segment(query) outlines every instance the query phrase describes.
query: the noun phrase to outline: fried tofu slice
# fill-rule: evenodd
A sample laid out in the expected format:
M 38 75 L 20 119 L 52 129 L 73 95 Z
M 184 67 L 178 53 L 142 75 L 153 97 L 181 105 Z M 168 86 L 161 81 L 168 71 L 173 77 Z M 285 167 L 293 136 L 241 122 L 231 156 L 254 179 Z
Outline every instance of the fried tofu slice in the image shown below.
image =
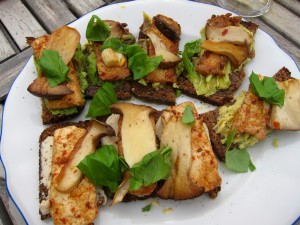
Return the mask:
M 69 67 L 70 69 L 68 75 L 67 75 L 70 80 L 70 81 L 66 83 L 66 86 L 74 93 L 65 96 L 59 99 L 52 100 L 48 100 L 48 104 L 47 105 L 48 109 L 64 109 L 72 107 L 80 107 L 84 106 L 85 102 L 85 101 L 81 92 L 79 82 L 73 65 L 70 61 Z
M 171 161 L 172 165 L 169 176 L 157 193 L 159 197 L 166 199 L 173 199 L 180 200 L 194 198 L 206 192 L 211 193 L 214 198 L 220 189 L 222 179 L 221 178 L 218 171 L 218 162 L 213 152 L 211 144 L 202 118 L 199 116 L 195 107 L 192 102 L 185 102 L 177 106 L 168 107 L 162 114 L 158 122 L 157 127 L 161 146 L 168 146 L 172 148 L 171 157 Z M 183 114 L 187 105 L 192 107 L 195 120 L 192 124 L 184 124 L 182 121 Z
M 57 129 L 54 133 L 52 169 L 52 174 L 49 197 L 50 203 L 50 213 L 53 220 L 54 224 L 58 225 L 71 224 L 91 224 L 98 214 L 97 195 L 95 186 L 85 177 L 76 188 L 70 192 L 66 193 L 61 192 L 56 189 L 54 184 L 56 178 L 67 161 L 69 156 L 79 139 L 85 135 L 86 129 L 73 126 L 68 126 L 63 128 Z
M 129 69 L 128 68 L 128 62 L 126 58 L 123 60 L 125 60 L 122 66 L 110 66 L 106 65 L 102 57 L 102 55 L 100 49 L 101 44 L 97 43 L 94 43 L 95 55 L 96 53 L 97 68 L 99 76 L 100 79 L 103 80 L 108 81 L 123 80 L 131 75 L 131 73 Z
M 250 88 L 246 93 L 244 101 L 234 117 L 232 127 L 234 129 L 236 129 L 236 133 L 240 134 L 245 133 L 250 134 L 256 136 L 259 140 L 263 140 L 266 136 L 270 130 L 267 126 L 270 116 L 271 106 L 263 100 L 255 95 Z
M 226 75 L 225 74 L 223 70 L 223 69 L 228 61 L 228 58 L 225 56 L 220 55 L 207 51 L 205 51 L 200 59 L 198 65 L 197 63 L 196 71 L 197 71 L 203 75 L 206 76 L 210 76 L 208 75 L 214 74 L 222 76 Z

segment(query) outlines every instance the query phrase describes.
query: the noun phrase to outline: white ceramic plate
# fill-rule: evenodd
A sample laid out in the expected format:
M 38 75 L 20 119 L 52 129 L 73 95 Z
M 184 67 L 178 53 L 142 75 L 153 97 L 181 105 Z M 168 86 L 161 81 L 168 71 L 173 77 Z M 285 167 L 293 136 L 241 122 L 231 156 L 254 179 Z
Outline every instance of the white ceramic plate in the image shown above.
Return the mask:
M 291 224 L 300 214 L 300 148 L 300 132 L 280 132 L 274 133 L 265 140 L 249 150 L 253 161 L 257 168 L 254 173 L 239 174 L 228 172 L 221 163 L 220 172 L 223 178 L 222 189 L 217 198 L 213 201 L 205 195 L 193 200 L 181 201 L 167 201 L 159 200 L 159 205 L 153 207 L 150 212 L 144 213 L 140 210 L 153 200 L 149 200 L 127 203 L 122 203 L 112 208 L 106 206 L 101 208 L 95 224 L 159 224 L 163 223 L 182 224 L 257 224 Z M 3 120 L 1 151 L 1 157 L 6 170 L 7 182 L 7 187 L 11 196 L 28 224 L 52 224 L 51 219 L 44 222 L 40 220 L 38 212 L 38 139 L 40 134 L 46 127 L 42 125 L 40 117 L 41 108 L 39 99 L 29 94 L 26 89 L 36 76 L 33 58 L 31 58 L 12 86 L 6 101 Z M 136 35 L 143 18 L 143 11 L 152 16 L 160 13 L 172 17 L 181 24 L 182 29 L 181 50 L 184 43 L 199 38 L 199 30 L 204 26 L 206 21 L 213 14 L 222 14 L 228 12 L 218 7 L 181 0 L 144 0 L 112 5 L 101 8 L 73 22 L 70 26 L 75 27 L 81 32 L 81 42 L 86 44 L 85 33 L 86 24 L 93 13 L 104 19 L 111 19 L 128 23 L 130 30 Z M 267 76 L 271 76 L 285 65 L 291 72 L 293 76 L 299 78 L 299 71 L 296 65 L 288 55 L 280 49 L 271 37 L 262 31 L 258 29 L 255 42 L 256 58 L 246 66 L 246 72 L 248 76 L 252 70 Z M 212 108 L 193 99 L 200 113 Z M 272 147 L 273 138 L 279 138 L 279 148 Z M 246 78 L 240 90 L 247 88 L 249 82 Z M 180 102 L 189 99 L 183 95 L 177 100 Z M 81 117 L 75 120 L 84 119 L 85 111 Z

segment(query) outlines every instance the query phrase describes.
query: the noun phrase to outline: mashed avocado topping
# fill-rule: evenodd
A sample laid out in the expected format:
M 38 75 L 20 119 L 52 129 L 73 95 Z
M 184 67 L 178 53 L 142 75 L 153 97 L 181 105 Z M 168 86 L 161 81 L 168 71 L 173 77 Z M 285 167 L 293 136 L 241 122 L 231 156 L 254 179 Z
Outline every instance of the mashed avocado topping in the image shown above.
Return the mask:
M 214 129 L 216 133 L 221 134 L 223 138 L 222 139 L 221 141 L 223 144 L 227 142 L 226 141 L 232 129 L 232 125 L 234 117 L 244 101 L 246 92 L 242 92 L 237 96 L 236 101 L 233 105 L 227 106 L 223 106 L 219 108 L 219 112 L 218 121 Z M 253 135 L 252 135 L 244 133 L 242 134 L 235 134 L 235 135 L 232 142 L 233 144 L 238 146 L 239 149 L 250 147 L 254 145 L 254 144 L 258 142 L 258 139 Z

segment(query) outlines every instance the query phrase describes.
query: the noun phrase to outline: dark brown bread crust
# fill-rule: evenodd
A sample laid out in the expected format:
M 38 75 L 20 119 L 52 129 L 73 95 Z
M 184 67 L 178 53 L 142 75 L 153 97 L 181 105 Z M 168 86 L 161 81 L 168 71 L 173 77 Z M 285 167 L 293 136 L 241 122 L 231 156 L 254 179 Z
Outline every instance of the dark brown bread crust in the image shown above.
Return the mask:
M 41 114 L 42 121 L 44 125 L 48 125 L 57 123 L 62 122 L 75 117 L 79 115 L 83 109 L 85 107 L 77 107 L 77 113 L 72 114 L 68 115 L 61 114 L 55 115 L 54 115 L 50 112 L 46 106 L 44 101 L 41 98 L 42 112 L 42 116 Z
M 202 114 L 200 115 L 203 117 L 204 121 L 208 128 L 213 150 L 220 161 L 225 161 L 226 147 L 225 145 L 221 143 L 222 136 L 221 135 L 216 133 L 213 128 L 217 124 L 217 120 L 219 112 L 219 108 L 216 109 Z M 282 67 L 273 77 L 276 81 L 283 81 L 293 78 L 291 77 L 291 73 L 286 67 Z
M 116 85 L 115 89 L 116 95 L 119 100 L 126 100 L 131 98 L 132 96 L 131 89 L 131 85 L 129 81 L 123 81 Z M 101 87 L 90 84 L 89 85 L 86 91 L 85 96 L 88 99 L 92 99 L 96 93 L 99 89 Z
M 165 87 L 156 89 L 151 86 L 151 84 L 146 86 L 141 84 L 136 81 L 131 82 L 132 88 L 132 92 L 136 97 L 146 101 L 169 105 L 175 105 L 176 101 L 176 97 L 175 92 L 172 86 L 172 84 L 164 84 L 164 86 Z
M 231 73 L 230 76 L 231 84 L 228 89 L 224 90 L 217 91 L 216 93 L 210 96 L 198 95 L 197 95 L 192 83 L 185 77 L 187 76 L 180 76 L 178 79 L 178 85 L 180 90 L 185 94 L 203 101 L 209 103 L 213 105 L 220 106 L 225 104 L 233 100 L 234 96 L 233 97 L 234 91 L 235 91 L 240 87 L 245 76 L 244 70 L 242 68 L 240 71 Z
M 88 121 L 82 121 L 78 122 L 67 122 L 53 125 L 45 129 L 41 134 L 39 138 L 39 181 L 41 181 L 43 179 L 42 174 L 42 164 L 43 164 L 42 160 L 41 145 L 42 143 L 47 137 L 52 136 L 54 135 L 54 131 L 60 128 L 70 126 L 76 126 L 82 128 L 87 128 L 88 124 Z M 40 203 L 48 197 L 49 191 L 47 187 L 42 184 L 40 184 L 39 187 L 39 203 Z M 39 212 L 41 217 L 41 220 L 43 220 L 51 216 L 49 215 L 51 214 L 43 215 L 40 213 L 42 212 Z
M 219 111 L 218 107 L 217 109 L 201 114 L 201 115 L 203 118 L 204 122 L 207 126 L 208 129 L 211 142 L 214 152 L 220 161 L 225 161 L 225 157 L 226 149 L 225 145 L 221 143 L 221 139 L 222 139 L 221 135 L 216 133 L 213 128 L 217 124 L 217 120 L 219 112 Z

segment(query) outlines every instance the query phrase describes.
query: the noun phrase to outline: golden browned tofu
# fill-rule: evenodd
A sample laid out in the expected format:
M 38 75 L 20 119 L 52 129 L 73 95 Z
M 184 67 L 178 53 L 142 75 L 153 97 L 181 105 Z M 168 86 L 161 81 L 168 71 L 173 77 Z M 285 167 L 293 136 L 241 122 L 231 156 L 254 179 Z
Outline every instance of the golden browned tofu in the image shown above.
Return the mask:
M 232 128 L 237 130 L 235 131 L 240 134 L 245 133 L 255 135 L 259 140 L 263 140 L 266 136 L 268 134 L 269 130 L 267 126 L 270 116 L 270 112 L 271 108 L 270 105 L 258 97 L 250 90 L 246 94 L 244 101 L 242 105 L 236 114 L 233 120 Z
M 48 109 L 64 109 L 74 107 L 80 107 L 84 105 L 85 101 L 82 95 L 80 88 L 79 81 L 72 63 L 71 61 L 68 65 L 70 69 L 68 75 L 70 82 L 67 82 L 66 86 L 71 90 L 74 92 L 59 99 L 53 100 L 48 100 L 48 106 L 47 104 Z
M 223 69 L 226 64 L 228 60 L 229 59 L 225 56 L 220 55 L 207 51 L 205 51 L 200 59 L 198 65 L 197 63 L 196 71 L 197 71 L 203 75 L 205 76 L 214 75 L 219 75 L 224 76 L 225 74 L 223 70 Z
M 155 70 L 147 75 L 145 79 L 148 82 L 156 82 L 167 83 L 165 82 L 175 83 L 177 78 L 176 73 L 176 72 L 175 68 L 163 69 L 158 68 L 158 69 Z
M 127 58 L 125 61 L 123 65 L 121 66 L 112 66 L 110 67 L 106 65 L 105 64 L 102 58 L 100 49 L 100 44 L 98 44 L 94 43 L 95 53 L 96 53 L 97 67 L 98 73 L 101 80 L 111 81 L 118 80 L 122 80 L 131 75 L 131 73 L 129 69 L 128 70 L 128 65 Z
M 86 129 L 80 128 L 73 126 L 70 126 L 58 129 L 54 133 L 54 139 L 52 167 L 52 174 L 49 197 L 50 203 L 50 213 L 53 220 L 54 224 L 58 225 L 63 224 L 91 224 L 98 214 L 97 199 L 97 194 L 95 186 L 89 182 L 87 178 L 84 178 L 76 188 L 70 192 L 65 193 L 58 191 L 55 187 L 55 180 L 64 165 L 68 160 L 68 156 L 72 151 L 78 140 L 86 133 Z

